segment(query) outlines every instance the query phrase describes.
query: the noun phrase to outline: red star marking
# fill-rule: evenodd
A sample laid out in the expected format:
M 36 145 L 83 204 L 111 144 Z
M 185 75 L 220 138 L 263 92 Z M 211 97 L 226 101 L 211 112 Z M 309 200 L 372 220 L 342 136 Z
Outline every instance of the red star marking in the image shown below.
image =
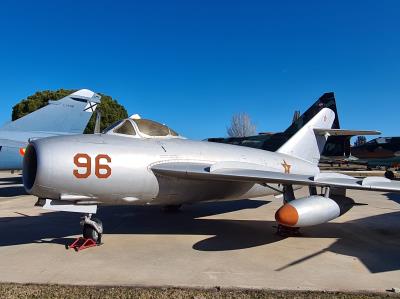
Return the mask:
M 281 164 L 284 168 L 284 173 L 285 173 L 289 174 L 290 172 L 291 166 L 292 165 L 288 164 L 284 159 L 282 164 Z

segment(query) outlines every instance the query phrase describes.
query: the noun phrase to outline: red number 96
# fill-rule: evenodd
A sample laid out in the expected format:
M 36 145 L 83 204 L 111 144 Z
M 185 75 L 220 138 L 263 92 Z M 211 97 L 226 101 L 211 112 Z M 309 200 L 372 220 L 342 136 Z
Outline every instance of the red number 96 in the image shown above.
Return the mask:
M 91 175 L 92 171 L 92 161 L 91 157 L 87 154 L 79 153 L 74 156 L 74 163 L 77 168 L 73 170 L 73 174 L 76 178 L 81 179 L 86 179 Z M 102 179 L 106 179 L 111 176 L 112 172 L 111 167 L 107 163 L 111 163 L 111 159 L 108 155 L 100 154 L 95 157 L 95 174 L 97 178 Z

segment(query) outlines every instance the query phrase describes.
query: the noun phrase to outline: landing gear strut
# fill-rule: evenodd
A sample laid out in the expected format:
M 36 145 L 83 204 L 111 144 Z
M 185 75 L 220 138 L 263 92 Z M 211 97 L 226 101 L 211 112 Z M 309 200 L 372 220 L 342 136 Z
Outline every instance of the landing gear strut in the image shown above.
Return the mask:
M 80 223 L 83 228 L 83 237 L 86 239 L 91 239 L 97 243 L 97 244 L 101 244 L 101 240 L 103 232 L 103 227 L 102 223 L 99 219 L 95 218 L 91 218 L 91 214 L 87 215 L 89 216 L 84 216 Z

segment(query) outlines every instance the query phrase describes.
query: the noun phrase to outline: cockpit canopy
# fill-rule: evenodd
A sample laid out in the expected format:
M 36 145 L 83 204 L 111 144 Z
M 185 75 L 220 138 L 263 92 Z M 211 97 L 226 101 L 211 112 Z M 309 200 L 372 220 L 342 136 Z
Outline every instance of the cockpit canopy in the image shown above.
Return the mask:
M 182 138 L 178 133 L 171 129 L 167 126 L 151 120 L 145 119 L 133 119 L 129 118 L 117 122 L 112 125 L 103 131 L 102 134 L 111 134 L 129 136 L 139 138 Z

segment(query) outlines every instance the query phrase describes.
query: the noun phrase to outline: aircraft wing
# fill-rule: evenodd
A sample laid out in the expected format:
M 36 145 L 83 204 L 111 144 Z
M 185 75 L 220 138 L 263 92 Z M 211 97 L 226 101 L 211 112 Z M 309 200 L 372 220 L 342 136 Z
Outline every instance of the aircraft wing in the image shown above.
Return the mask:
M 372 191 L 400 192 L 400 182 L 394 181 L 381 177 L 369 177 L 362 179 L 356 178 L 342 174 L 336 173 L 319 173 L 313 176 L 283 173 L 269 170 L 254 169 L 250 169 L 249 164 L 245 163 L 245 167 L 240 167 L 240 163 L 236 163 L 238 167 L 217 167 L 219 163 L 211 164 L 203 164 L 180 162 L 173 162 L 171 163 L 165 163 L 154 165 L 151 168 L 154 173 L 162 175 L 190 179 L 210 180 L 231 181 L 262 183 L 269 183 L 293 185 L 318 186 L 325 187 L 335 187 L 349 189 L 367 190 Z

